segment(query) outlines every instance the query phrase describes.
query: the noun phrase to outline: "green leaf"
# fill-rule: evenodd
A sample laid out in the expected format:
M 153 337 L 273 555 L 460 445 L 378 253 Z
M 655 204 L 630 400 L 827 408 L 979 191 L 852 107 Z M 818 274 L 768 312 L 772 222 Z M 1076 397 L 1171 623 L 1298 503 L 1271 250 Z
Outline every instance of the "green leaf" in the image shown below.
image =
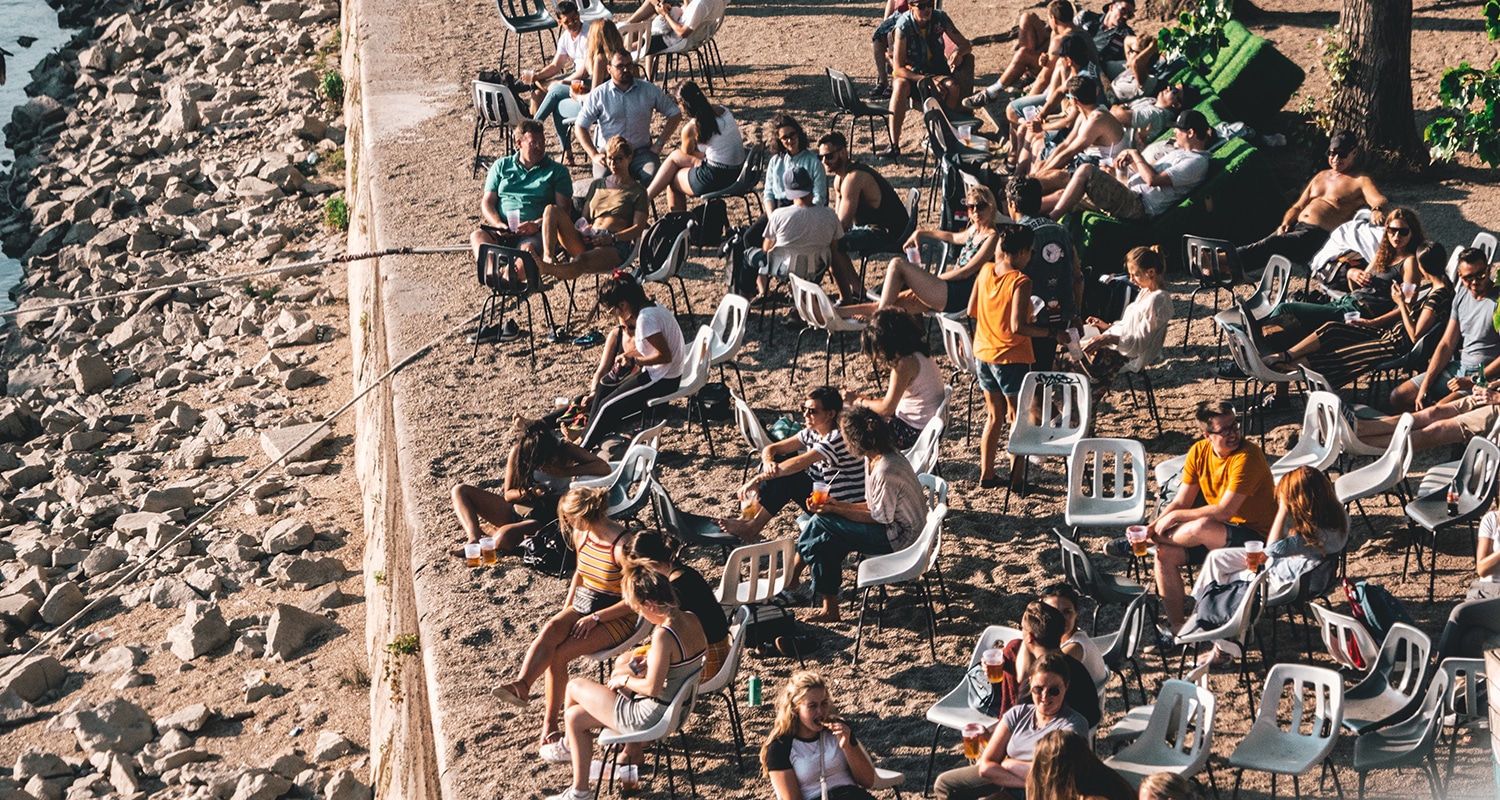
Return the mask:
M 1488 0 L 1484 8 L 1485 27 L 1489 40 L 1493 41 L 1500 38 L 1500 0 Z

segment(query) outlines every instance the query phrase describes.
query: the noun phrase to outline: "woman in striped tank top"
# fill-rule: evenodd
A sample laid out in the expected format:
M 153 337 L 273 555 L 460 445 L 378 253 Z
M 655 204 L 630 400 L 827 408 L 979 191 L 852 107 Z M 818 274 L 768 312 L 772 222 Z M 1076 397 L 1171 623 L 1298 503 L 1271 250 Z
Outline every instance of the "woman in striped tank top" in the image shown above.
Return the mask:
M 529 648 L 517 678 L 492 690 L 495 697 L 511 705 L 527 707 L 531 685 L 539 678 L 544 678 L 544 710 L 539 753 L 544 760 L 560 763 L 568 761 L 559 723 L 568 676 L 568 665 L 578 657 L 614 647 L 627 639 L 636 629 L 637 615 L 623 599 L 621 581 L 629 538 L 625 526 L 607 517 L 608 489 L 576 487 L 567 492 L 558 504 L 559 521 L 573 530 L 577 564 L 564 607 L 543 626 Z

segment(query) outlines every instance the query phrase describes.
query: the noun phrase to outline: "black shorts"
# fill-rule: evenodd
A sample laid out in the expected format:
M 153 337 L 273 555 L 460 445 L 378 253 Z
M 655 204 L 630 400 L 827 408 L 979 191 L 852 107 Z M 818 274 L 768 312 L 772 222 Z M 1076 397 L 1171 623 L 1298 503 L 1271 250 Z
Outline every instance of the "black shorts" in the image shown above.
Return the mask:
M 947 293 L 945 305 L 941 313 L 950 314 L 966 311 L 977 278 L 977 274 L 966 279 L 947 281 L 946 286 Z
M 690 170 L 687 175 L 688 186 L 695 196 L 700 196 L 726 188 L 735 182 L 742 170 L 741 166 L 728 167 L 724 166 L 716 166 L 704 161 Z
M 1242 547 L 1245 542 L 1253 540 L 1265 541 L 1266 536 L 1246 526 L 1226 522 L 1226 538 L 1225 547 Z M 1189 564 L 1202 565 L 1206 560 L 1210 548 L 1200 545 L 1187 548 L 1187 558 Z

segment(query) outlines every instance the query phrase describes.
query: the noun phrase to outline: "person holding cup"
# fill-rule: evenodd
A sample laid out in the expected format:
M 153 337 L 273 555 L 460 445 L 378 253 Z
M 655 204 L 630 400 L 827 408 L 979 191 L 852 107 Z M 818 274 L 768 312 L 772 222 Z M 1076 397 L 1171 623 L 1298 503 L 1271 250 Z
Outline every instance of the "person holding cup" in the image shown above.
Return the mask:
M 1025 789 L 1038 744 L 1052 731 L 1063 730 L 1086 738 L 1089 734 L 1089 723 L 1066 704 L 1064 698 L 1072 679 L 1068 658 L 1059 652 L 1050 652 L 1038 659 L 1026 680 L 1030 701 L 1013 705 L 999 720 L 976 764 L 947 771 L 938 776 L 933 789 L 938 800 L 979 800 L 995 794 L 998 789 Z
M 592 22 L 583 22 L 575 0 L 560 0 L 556 6 L 556 16 L 559 26 L 556 42 L 556 54 L 552 61 L 539 70 L 522 70 L 521 82 L 535 85 L 530 95 L 530 111 L 538 121 L 552 117 L 559 144 L 566 156 L 568 164 L 572 166 L 572 153 L 559 110 L 562 101 L 570 99 L 572 82 L 589 78 L 589 64 L 587 56 L 587 43 L 591 35 Z
M 1349 521 L 1343 505 L 1338 501 L 1333 484 L 1324 473 L 1305 466 L 1289 472 L 1276 485 L 1277 513 L 1266 541 L 1246 540 L 1241 547 L 1220 548 L 1209 553 L 1194 589 L 1194 597 L 1203 597 L 1214 584 L 1222 585 L 1237 581 L 1248 582 L 1249 574 L 1269 569 L 1267 603 L 1273 605 L 1290 601 L 1297 593 L 1303 577 L 1343 551 L 1348 541 Z M 1239 654 L 1239 645 L 1222 639 L 1199 657 L 1199 663 L 1210 662 L 1215 666 L 1229 665 Z M 1308 587 L 1312 594 L 1319 595 L 1328 585 Z M 1200 619 L 1200 628 L 1216 627 L 1212 621 Z M 1334 576 L 1330 570 L 1326 577 L 1331 582 Z
M 761 750 L 762 771 L 771 782 L 776 800 L 874 800 L 868 790 L 876 776 L 874 763 L 849 725 L 837 717 L 826 679 L 817 672 L 803 670 L 791 674 L 775 703 L 775 715 L 770 733 Z

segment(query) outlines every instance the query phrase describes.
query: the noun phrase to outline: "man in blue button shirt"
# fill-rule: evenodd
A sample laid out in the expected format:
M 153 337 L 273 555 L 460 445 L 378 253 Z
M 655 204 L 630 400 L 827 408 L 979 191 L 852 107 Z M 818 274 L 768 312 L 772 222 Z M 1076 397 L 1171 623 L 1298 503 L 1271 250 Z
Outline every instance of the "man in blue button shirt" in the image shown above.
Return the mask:
M 660 155 L 681 121 L 681 109 L 658 86 L 635 78 L 635 65 L 631 56 L 622 52 L 611 56 L 609 67 L 611 80 L 595 88 L 585 99 L 575 124 L 575 138 L 593 163 L 593 175 L 597 178 L 608 175 L 608 166 L 604 159 L 604 144 L 615 135 L 622 136 L 635 151 L 630 167 L 630 174 L 643 184 L 649 185 L 660 164 Z M 662 114 L 666 121 L 658 139 L 651 136 L 652 111 Z

